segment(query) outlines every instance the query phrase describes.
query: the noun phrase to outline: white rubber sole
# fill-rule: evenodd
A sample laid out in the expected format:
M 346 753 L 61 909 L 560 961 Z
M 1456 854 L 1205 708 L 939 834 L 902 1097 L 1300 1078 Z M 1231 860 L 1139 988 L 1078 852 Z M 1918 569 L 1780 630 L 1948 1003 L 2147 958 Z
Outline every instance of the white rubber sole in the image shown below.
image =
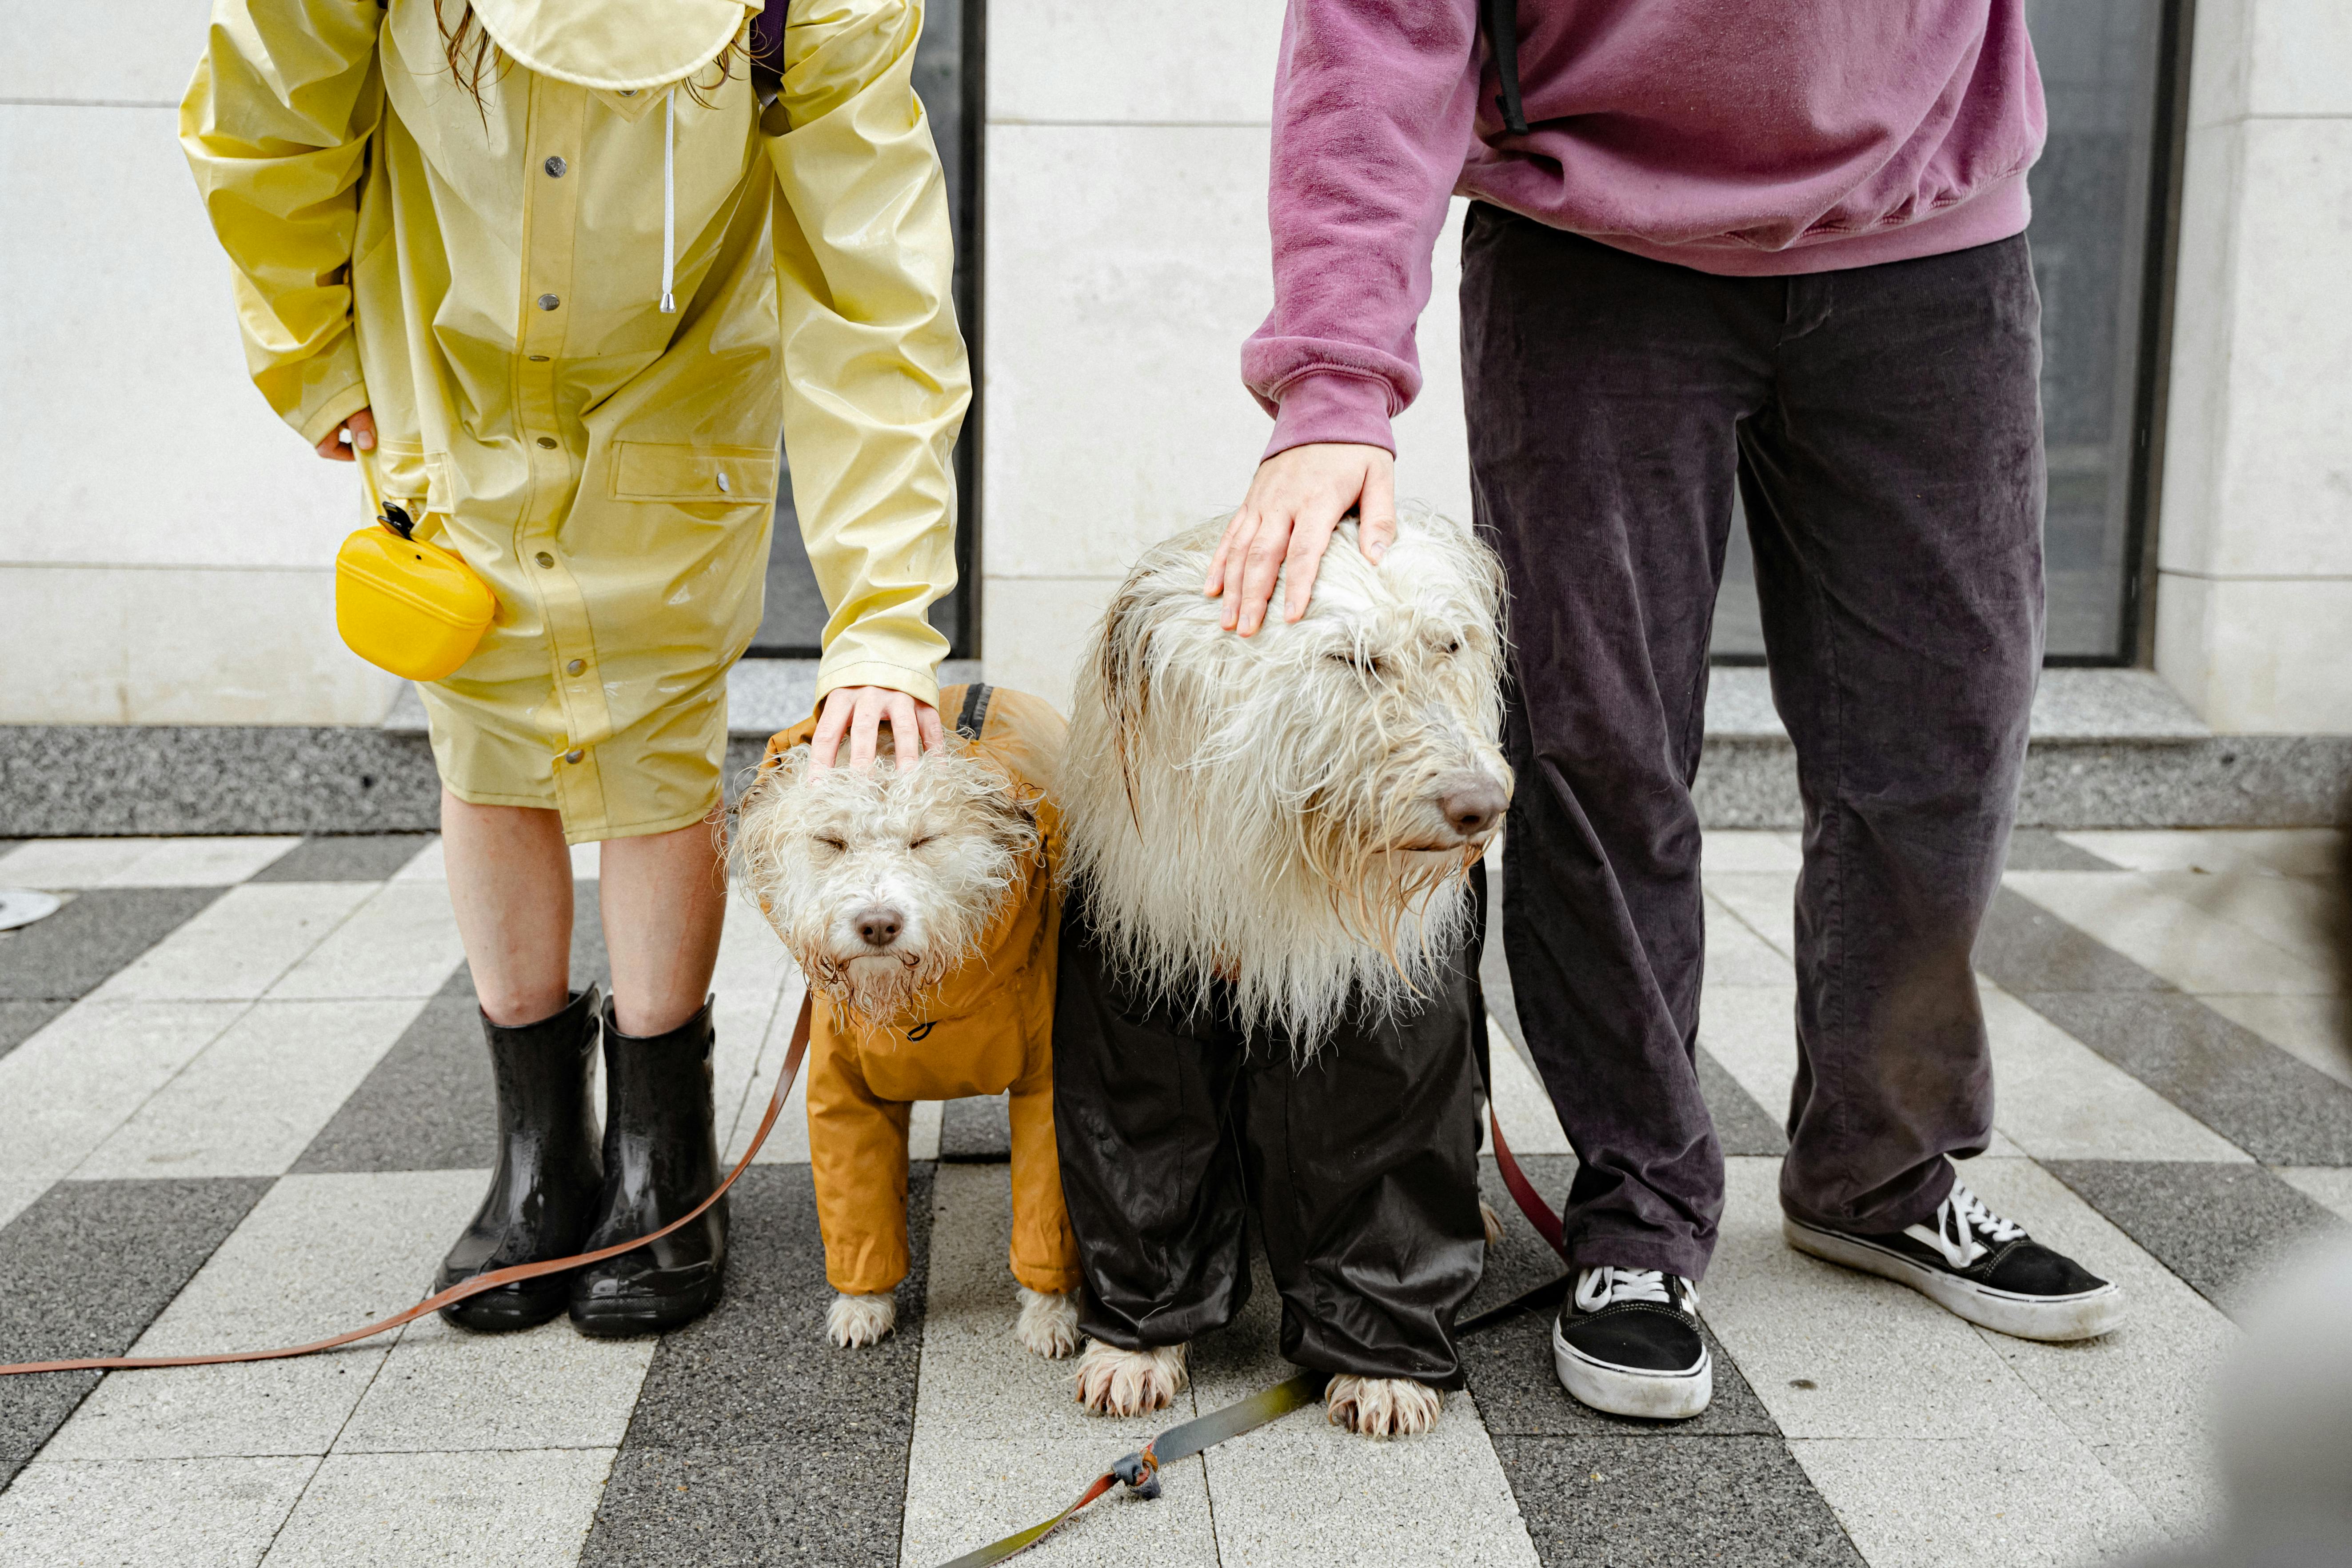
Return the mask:
M 2119 1326 L 2126 1316 L 2124 1293 L 2114 1282 L 2077 1295 L 2060 1298 L 2026 1296 L 1997 1289 L 1937 1270 L 1863 1239 L 1818 1229 L 1784 1216 L 1784 1240 L 1795 1250 L 1910 1287 L 1966 1321 L 2014 1337 L 2050 1342 L 2067 1342 L 2100 1337 Z
M 1551 1332 L 1556 1373 L 1567 1393 L 1587 1406 L 1618 1415 L 1663 1420 L 1687 1419 L 1706 1411 L 1712 1398 L 1712 1357 L 1702 1344 L 1700 1360 L 1693 1369 L 1675 1374 L 1621 1367 L 1586 1355 L 1566 1342 L 1557 1318 Z

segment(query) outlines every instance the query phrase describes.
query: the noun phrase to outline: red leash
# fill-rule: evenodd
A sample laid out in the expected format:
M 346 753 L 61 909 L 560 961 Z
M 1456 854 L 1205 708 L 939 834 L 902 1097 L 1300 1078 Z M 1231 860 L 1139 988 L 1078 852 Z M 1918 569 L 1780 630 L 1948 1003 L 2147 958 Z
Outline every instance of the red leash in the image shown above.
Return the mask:
M 775 1124 L 793 1088 L 811 1037 L 813 997 L 804 993 L 786 1058 L 764 1115 L 746 1152 L 716 1189 L 687 1214 L 642 1237 L 582 1254 L 491 1270 L 429 1297 L 398 1314 L 323 1340 L 299 1345 L 254 1351 L 189 1355 L 93 1357 L 0 1364 L 0 1376 L 90 1370 L 110 1371 L 219 1364 L 300 1357 L 352 1343 L 398 1328 L 440 1308 L 506 1284 L 562 1272 L 625 1254 L 666 1237 L 696 1220 L 723 1195 L 752 1163 Z

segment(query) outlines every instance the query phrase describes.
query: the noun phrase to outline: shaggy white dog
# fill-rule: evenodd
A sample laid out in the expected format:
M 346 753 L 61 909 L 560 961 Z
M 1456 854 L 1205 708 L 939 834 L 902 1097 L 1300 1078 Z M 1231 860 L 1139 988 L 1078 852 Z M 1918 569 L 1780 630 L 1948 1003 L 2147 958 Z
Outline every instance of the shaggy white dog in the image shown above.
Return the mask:
M 1035 806 L 1015 782 L 958 739 L 948 755 L 901 765 L 887 749 L 867 773 L 841 767 L 809 775 L 805 744 L 788 750 L 750 786 L 740 806 L 731 858 L 737 881 L 755 897 L 813 988 L 845 1010 L 853 1031 L 866 1035 L 903 1024 L 961 969 L 988 961 L 982 945 L 1014 896 L 1045 879 Z M 815 1055 L 830 1039 L 812 1043 L 811 1136 L 830 1249 L 836 1230 L 904 1227 L 897 1192 L 835 1196 L 827 1192 L 828 1152 L 818 1144 L 841 1125 L 827 1113 Z M 1070 1295 L 1020 1289 L 1015 1335 L 1041 1357 L 1064 1358 L 1077 1350 L 1076 1311 Z M 827 1313 L 827 1337 L 845 1349 L 877 1343 L 895 1327 L 895 1294 L 838 1292 Z M 910 1055 L 940 1043 L 925 1028 L 905 1047 Z M 1037 1176 L 1016 1168 L 1016 1209 Z M 898 1128 L 899 1190 L 903 1191 L 904 1125 Z M 851 1103 L 840 1109 L 853 1118 L 866 1108 Z M 961 1064 L 940 1064 L 950 1077 Z
M 1352 1004 L 1404 1012 L 1434 983 L 1465 936 L 1472 909 L 1465 871 L 1497 832 L 1512 782 L 1500 748 L 1500 564 L 1465 529 L 1425 513 L 1410 516 L 1378 566 L 1360 555 L 1352 523 L 1342 525 L 1324 559 L 1308 613 L 1296 624 L 1274 617 L 1246 640 L 1222 628 L 1221 605 L 1200 591 L 1222 522 L 1192 529 L 1146 553 L 1109 606 L 1078 679 L 1058 800 L 1068 827 L 1067 875 L 1087 888 L 1087 917 L 1112 964 L 1143 994 L 1180 1011 L 1198 1006 L 1213 977 L 1230 982 L 1239 1024 L 1286 1036 L 1310 1053 Z M 1181 1346 L 1137 1353 L 1090 1342 L 1080 1361 L 1080 1399 L 1090 1411 L 1132 1414 L 1165 1404 L 1183 1384 Z M 1423 1431 L 1436 1421 L 1442 1394 L 1410 1379 L 1334 1378 L 1326 1405 L 1331 1421 L 1374 1437 Z

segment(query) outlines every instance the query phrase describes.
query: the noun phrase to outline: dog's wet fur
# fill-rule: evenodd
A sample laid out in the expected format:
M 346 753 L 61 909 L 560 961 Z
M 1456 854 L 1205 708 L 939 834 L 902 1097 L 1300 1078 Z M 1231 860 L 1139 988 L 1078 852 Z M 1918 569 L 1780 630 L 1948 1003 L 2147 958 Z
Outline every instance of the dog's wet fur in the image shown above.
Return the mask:
M 1465 870 L 1498 832 L 1512 781 L 1498 747 L 1503 642 L 1500 563 L 1467 529 L 1423 511 L 1401 518 L 1398 538 L 1377 565 L 1362 557 L 1352 521 L 1333 535 L 1306 616 L 1291 624 L 1274 615 L 1248 639 L 1222 628 L 1222 605 L 1201 591 L 1223 521 L 1195 528 L 1148 552 L 1114 597 L 1080 666 L 1058 797 L 1070 838 L 1066 868 L 1111 963 L 1140 994 L 1181 1010 L 1196 1005 L 1213 978 L 1229 982 L 1239 1022 L 1313 1052 L 1350 1005 L 1403 1008 L 1436 981 L 1467 933 L 1472 908 Z M 1089 1411 L 1130 1415 L 1166 1405 L 1183 1385 L 1181 1346 L 1134 1352 L 1091 1342 L 1080 1357 L 1078 1399 Z M 1326 1394 L 1328 1419 L 1372 1438 L 1420 1433 L 1436 1422 L 1442 1394 L 1411 1380 L 1339 1376 Z

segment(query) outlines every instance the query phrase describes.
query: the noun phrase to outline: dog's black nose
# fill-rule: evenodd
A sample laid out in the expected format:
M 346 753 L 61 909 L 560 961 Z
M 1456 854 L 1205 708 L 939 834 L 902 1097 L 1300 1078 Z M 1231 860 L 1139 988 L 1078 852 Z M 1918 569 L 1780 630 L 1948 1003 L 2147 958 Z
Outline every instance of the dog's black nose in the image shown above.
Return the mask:
M 888 946 L 898 937 L 903 926 L 903 916 L 898 910 L 876 905 L 861 911 L 855 918 L 855 924 L 862 939 L 871 946 L 878 948 Z
M 1440 794 L 1439 807 L 1452 827 L 1465 837 L 1472 837 L 1492 827 L 1507 808 L 1508 795 L 1499 784 L 1483 774 L 1465 773 L 1446 782 Z

